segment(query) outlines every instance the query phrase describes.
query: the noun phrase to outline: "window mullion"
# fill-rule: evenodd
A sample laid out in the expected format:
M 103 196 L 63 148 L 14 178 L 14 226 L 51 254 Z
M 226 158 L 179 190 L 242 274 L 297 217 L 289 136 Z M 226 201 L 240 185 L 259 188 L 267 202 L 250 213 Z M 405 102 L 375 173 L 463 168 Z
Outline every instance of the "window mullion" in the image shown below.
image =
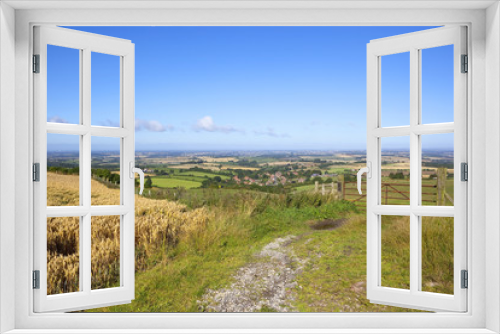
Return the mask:
M 91 125 L 91 51 L 88 49 L 84 49 L 83 54 L 81 82 L 81 91 L 80 91 L 82 103 L 82 125 L 89 130 Z M 91 203 L 91 138 L 90 131 L 87 131 L 82 137 L 81 158 L 81 180 L 82 184 L 81 189 L 82 192 L 81 197 L 83 201 L 82 205 L 85 207 L 90 207 Z
M 419 149 L 419 136 L 414 132 L 419 122 L 420 78 L 419 53 L 418 49 L 414 48 L 410 50 L 410 126 L 411 130 L 410 135 L 410 207 L 411 211 L 410 216 L 410 289 L 411 293 L 417 293 L 420 289 L 419 283 L 420 271 L 420 251 L 421 247 L 419 237 L 419 217 L 412 211 L 419 204 Z
M 91 216 L 89 211 L 83 217 L 81 222 L 80 257 L 80 269 L 81 267 L 80 277 L 82 280 L 82 291 L 89 294 L 91 290 Z M 82 102 L 81 111 L 82 125 L 90 130 L 91 122 L 91 50 L 87 48 L 82 51 L 81 82 L 80 98 Z M 83 206 L 90 209 L 91 203 L 91 135 L 89 131 L 81 137 L 82 144 L 81 147 L 81 180 L 82 184 L 81 188 L 81 197 Z

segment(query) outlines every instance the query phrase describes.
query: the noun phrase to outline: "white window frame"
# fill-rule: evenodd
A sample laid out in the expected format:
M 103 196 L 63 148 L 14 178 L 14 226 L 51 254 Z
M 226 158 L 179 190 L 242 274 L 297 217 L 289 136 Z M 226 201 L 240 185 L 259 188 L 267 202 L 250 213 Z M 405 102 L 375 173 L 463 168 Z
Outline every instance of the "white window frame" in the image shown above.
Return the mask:
M 410 328 L 420 328 L 419 332 L 455 332 L 478 333 L 500 332 L 500 269 L 499 256 L 500 234 L 499 223 L 500 179 L 498 168 L 500 161 L 499 111 L 500 103 L 500 15 L 497 2 L 449 1 L 418 2 L 398 1 L 398 9 L 390 9 L 396 4 L 382 1 L 366 3 L 362 2 L 333 1 L 328 3 L 304 2 L 271 2 L 251 5 L 243 2 L 224 9 L 222 3 L 210 2 L 193 8 L 175 9 L 176 3 L 152 4 L 148 1 L 132 4 L 144 10 L 117 8 L 121 6 L 130 6 L 130 2 L 80 2 L 72 6 L 88 9 L 75 9 L 67 2 L 26 2 L 9 1 L 0 5 L 0 85 L 0 210 L 1 225 L 0 272 L 0 315 L 2 331 L 16 329 L 16 333 L 35 332 L 39 329 L 59 329 L 66 334 L 84 328 L 95 334 L 113 329 L 134 332 L 131 328 L 156 329 L 172 332 L 182 328 L 200 332 L 204 330 L 214 332 L 237 332 L 246 328 L 258 332 L 337 332 L 350 327 L 349 333 L 362 332 L 416 332 Z M 30 70 L 32 47 L 32 26 L 37 24 L 78 25 L 286 25 L 394 25 L 431 26 L 453 24 L 466 24 L 469 29 L 469 66 L 471 73 L 468 77 L 469 140 L 470 176 L 468 219 L 470 241 L 468 245 L 470 281 L 468 292 L 469 307 L 467 313 L 405 314 L 124 314 L 33 314 L 31 282 L 32 208 L 32 185 L 30 178 L 32 147 L 32 76 Z M 15 200 L 9 199 L 11 191 L 7 185 L 16 186 Z M 14 11 L 9 5 L 27 8 L 38 5 L 38 9 L 21 9 Z M 7 126 L 15 127 L 15 146 L 9 136 L 14 135 Z M 4 208 L 12 204 L 16 206 L 14 214 Z M 171 8 L 147 9 L 147 6 L 162 6 Z M 114 6 L 115 10 L 105 10 L 106 6 Z M 7 165 L 15 158 L 15 167 Z

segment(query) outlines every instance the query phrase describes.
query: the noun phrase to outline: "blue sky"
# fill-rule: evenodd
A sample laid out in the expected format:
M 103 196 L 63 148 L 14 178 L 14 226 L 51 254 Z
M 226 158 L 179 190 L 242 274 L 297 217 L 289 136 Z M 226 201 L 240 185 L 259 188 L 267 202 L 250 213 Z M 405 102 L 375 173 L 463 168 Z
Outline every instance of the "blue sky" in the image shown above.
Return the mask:
M 128 39 L 136 45 L 136 150 L 223 150 L 232 149 L 247 150 L 281 149 L 362 150 L 366 149 L 366 45 L 369 40 L 427 29 L 429 27 L 70 27 L 78 30 Z M 422 63 L 422 95 L 423 123 L 453 121 L 453 75 L 449 60 L 454 49 L 449 46 L 423 51 Z M 48 64 L 48 120 L 73 123 L 78 122 L 78 51 L 50 46 Z M 402 54 L 382 57 L 382 126 L 409 125 L 409 55 Z M 119 91 L 119 62 L 117 57 L 92 53 L 92 125 L 118 125 Z M 441 149 L 451 149 L 452 140 L 428 140 L 429 145 Z M 62 149 L 62 142 L 53 140 L 50 145 L 53 149 Z M 103 141 L 101 149 L 109 149 Z M 393 149 L 400 148 L 395 141 Z

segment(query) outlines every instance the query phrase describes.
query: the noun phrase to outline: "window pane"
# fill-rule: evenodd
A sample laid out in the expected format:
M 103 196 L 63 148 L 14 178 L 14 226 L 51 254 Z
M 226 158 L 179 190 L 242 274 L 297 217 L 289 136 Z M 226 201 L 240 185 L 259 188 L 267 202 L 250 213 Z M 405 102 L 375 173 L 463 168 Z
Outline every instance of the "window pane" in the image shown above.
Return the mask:
M 381 246 L 382 264 L 381 285 L 385 287 L 399 288 L 404 289 L 409 289 L 410 285 L 410 216 L 381 216 Z
M 116 127 L 120 126 L 120 56 L 109 55 L 95 52 L 92 52 L 91 58 L 92 82 L 91 92 L 92 96 L 91 103 L 91 125 Z
M 439 47 L 421 50 L 421 93 L 422 123 L 426 124 L 432 123 L 454 122 L 454 75 L 453 68 L 454 64 L 453 57 L 454 49 L 453 45 Z
M 97 137 L 93 136 L 91 145 L 92 155 L 92 162 L 91 166 L 92 170 L 91 199 L 91 205 L 120 205 L 120 147 L 121 138 Z
M 404 53 L 382 56 L 381 61 L 381 127 L 402 126 L 410 125 L 410 56 L 408 51 Z
M 421 135 L 422 159 L 422 205 L 454 206 L 454 146 L 453 142 L 454 136 L 452 132 L 448 134 Z
M 454 294 L 454 219 L 447 217 L 421 217 L 422 241 L 422 291 L 450 294 Z
M 79 249 L 79 241 L 80 217 L 52 217 L 47 219 L 47 294 L 50 295 L 80 291 L 79 286 Z
M 47 45 L 47 122 L 64 123 L 79 124 L 80 120 L 80 50 L 57 46 Z
M 380 204 L 385 205 L 410 205 L 410 160 L 409 151 L 410 145 L 409 136 L 403 137 L 391 137 L 381 138 L 381 183 Z
M 55 134 L 47 134 L 47 206 L 76 206 L 80 205 L 79 185 L 80 181 L 79 174 L 79 154 L 80 136 L 75 135 Z
M 91 256 L 92 258 L 91 273 L 92 271 L 91 287 L 93 290 L 120 286 L 120 230 L 121 216 L 100 216 L 91 218 L 92 252 Z

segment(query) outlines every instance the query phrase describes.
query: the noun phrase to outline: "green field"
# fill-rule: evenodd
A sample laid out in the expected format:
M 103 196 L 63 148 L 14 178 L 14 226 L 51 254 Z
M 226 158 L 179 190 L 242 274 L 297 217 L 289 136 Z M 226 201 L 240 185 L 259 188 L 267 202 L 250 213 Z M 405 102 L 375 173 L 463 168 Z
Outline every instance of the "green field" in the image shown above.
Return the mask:
M 153 185 L 153 186 L 161 188 L 175 188 L 182 187 L 187 189 L 196 188 L 197 188 L 201 186 L 201 182 L 190 180 L 181 179 L 168 177 L 154 176 L 152 177 L 151 177 Z
M 296 187 L 295 188 L 296 191 L 298 192 L 309 191 L 313 191 L 315 189 L 315 185 L 313 184 L 309 184 L 311 185 L 304 185 Z
M 263 163 L 270 163 L 279 161 L 279 159 L 278 158 L 270 157 L 254 157 L 249 160 L 251 160 L 255 161 L 260 164 Z
M 195 176 L 183 175 L 174 175 L 176 176 L 171 176 L 172 178 L 182 180 L 192 181 L 196 182 L 200 182 L 200 183 L 206 180 L 207 180 L 207 178 Z

